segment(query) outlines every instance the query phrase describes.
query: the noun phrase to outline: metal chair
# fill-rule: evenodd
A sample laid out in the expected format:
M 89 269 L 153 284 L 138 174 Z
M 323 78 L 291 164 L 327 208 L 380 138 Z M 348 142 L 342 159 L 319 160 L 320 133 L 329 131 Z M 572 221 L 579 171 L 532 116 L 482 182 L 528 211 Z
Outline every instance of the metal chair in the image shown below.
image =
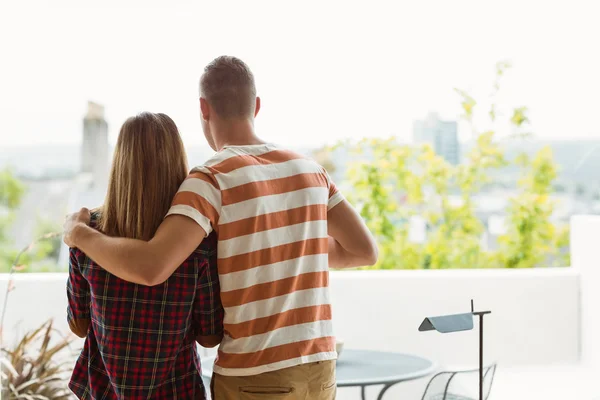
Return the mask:
M 478 387 L 477 378 L 479 373 L 479 369 L 445 371 L 438 373 L 432 377 L 427 386 L 423 395 L 422 400 L 474 400 L 479 396 L 468 394 L 478 392 L 475 390 L 465 390 L 464 386 L 465 382 L 469 377 L 473 377 L 473 389 Z M 485 367 L 483 371 L 484 376 L 483 379 L 484 399 L 488 399 L 491 389 L 496 369 L 497 364 L 492 364 Z

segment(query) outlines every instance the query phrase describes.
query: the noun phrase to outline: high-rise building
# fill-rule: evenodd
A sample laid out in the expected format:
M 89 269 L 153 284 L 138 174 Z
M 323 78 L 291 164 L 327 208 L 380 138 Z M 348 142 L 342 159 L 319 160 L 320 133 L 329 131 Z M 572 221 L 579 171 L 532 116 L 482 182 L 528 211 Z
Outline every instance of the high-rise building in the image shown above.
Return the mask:
M 444 158 L 447 162 L 453 165 L 457 165 L 460 161 L 460 148 L 458 138 L 456 121 L 444 121 L 440 119 L 438 115 L 434 113 L 430 113 L 424 120 L 415 121 L 413 127 L 413 140 L 417 143 L 429 143 L 437 154 Z
M 82 206 L 91 209 L 101 206 L 107 191 L 109 170 L 108 125 L 104 117 L 104 106 L 88 101 L 88 109 L 83 121 L 83 136 L 81 156 L 81 169 L 72 186 L 67 205 L 68 212 L 77 212 Z M 59 255 L 59 265 L 68 265 L 69 259 L 69 248 L 62 243 Z
M 102 190 L 106 188 L 108 179 L 109 163 L 108 126 L 104 116 L 104 107 L 93 102 L 88 102 L 88 110 L 83 121 L 83 136 L 81 158 L 81 172 L 85 174 L 90 174 L 92 180 L 91 185 Z

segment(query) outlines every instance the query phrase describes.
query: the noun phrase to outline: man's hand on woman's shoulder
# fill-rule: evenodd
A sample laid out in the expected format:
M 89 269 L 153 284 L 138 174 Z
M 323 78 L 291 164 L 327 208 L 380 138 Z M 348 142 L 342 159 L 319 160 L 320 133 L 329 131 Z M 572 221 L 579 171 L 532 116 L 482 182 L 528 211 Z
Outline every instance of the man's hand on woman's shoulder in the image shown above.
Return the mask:
M 83 225 L 90 225 L 91 215 L 90 210 L 86 208 L 82 208 L 79 212 L 74 213 L 66 216 L 63 226 L 63 240 L 66 245 L 70 247 L 77 247 L 76 243 L 77 229 Z

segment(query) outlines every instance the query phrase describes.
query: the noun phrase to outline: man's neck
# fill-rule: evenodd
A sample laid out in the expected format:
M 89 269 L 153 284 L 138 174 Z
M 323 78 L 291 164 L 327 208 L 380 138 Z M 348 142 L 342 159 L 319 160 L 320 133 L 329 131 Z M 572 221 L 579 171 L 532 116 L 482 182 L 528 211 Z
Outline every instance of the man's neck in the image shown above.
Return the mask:
M 263 144 L 266 143 L 256 135 L 254 128 L 253 121 L 244 119 L 240 120 L 228 121 L 217 124 L 213 127 L 215 133 L 213 137 L 215 138 L 216 144 L 219 150 L 226 146 L 237 146 Z

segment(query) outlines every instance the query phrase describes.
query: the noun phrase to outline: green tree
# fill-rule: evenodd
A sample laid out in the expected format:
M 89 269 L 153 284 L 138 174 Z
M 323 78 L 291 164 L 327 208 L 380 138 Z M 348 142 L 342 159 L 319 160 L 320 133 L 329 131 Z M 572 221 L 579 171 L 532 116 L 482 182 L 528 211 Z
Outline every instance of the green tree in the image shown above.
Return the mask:
M 557 228 L 551 220 L 555 204 L 551 197 L 553 182 L 557 175 L 557 168 L 553 159 L 552 150 L 548 147 L 543 147 L 531 161 L 525 156 L 521 157 L 521 177 L 518 183 L 519 189 L 519 194 L 510 200 L 510 204 L 508 208 L 508 226 L 507 233 L 500 237 L 500 250 L 498 254 L 501 264 L 509 268 L 527 268 L 553 264 L 553 260 L 568 243 L 568 227 Z M 564 261 L 563 256 L 557 259 Z
M 12 261 L 10 258 L 14 254 L 14 250 L 10 245 L 11 242 L 9 238 L 8 229 L 14 219 L 14 212 L 21 202 L 25 189 L 23 185 L 14 176 L 10 170 L 6 169 L 0 172 L 0 271 L 7 271 Z
M 39 243 L 41 249 L 47 258 L 54 260 L 58 260 L 61 247 L 62 241 L 60 236 L 56 236 L 50 240 L 46 240 Z M 35 237 L 38 238 L 47 235 L 51 233 L 61 232 L 61 227 L 56 223 L 48 219 L 38 217 L 38 219 L 35 231 Z
M 12 210 L 16 209 L 20 203 L 25 190 L 23 185 L 13 174 L 9 169 L 6 169 L 0 172 L 0 206 Z
M 500 240 L 501 249 L 497 252 L 486 251 L 481 244 L 485 228 L 476 214 L 474 197 L 492 183 L 491 172 L 501 171 L 508 163 L 494 127 L 503 114 L 494 101 L 488 113 L 490 129 L 480 132 L 473 122 L 477 101 L 465 91 L 457 90 L 463 113 L 462 117 L 471 128 L 475 144 L 458 166 L 451 165 L 433 151 L 430 146 L 413 147 L 401 144 L 395 138 L 363 140 L 349 147 L 355 161 L 349 166 L 348 177 L 351 189 L 348 197 L 359 209 L 368 226 L 377 237 L 380 249 L 380 260 L 374 268 L 389 269 L 404 269 L 425 268 L 430 269 L 504 267 L 532 267 L 540 265 L 568 245 L 568 230 L 556 228 L 549 220 L 555 207 L 549 196 L 557 173 L 550 149 L 543 149 L 531 160 L 522 154 L 517 161 L 522 169 L 518 195 L 511 199 L 508 214 L 508 232 Z M 529 135 L 527 107 L 518 107 L 511 112 L 508 119 L 514 129 L 513 136 L 518 139 Z M 411 237 L 411 222 L 418 218 L 425 224 L 427 232 L 424 242 Z M 498 63 L 492 93 L 493 100 L 500 89 L 500 81 L 509 67 L 509 63 Z
M 20 249 L 16 249 L 14 244 L 8 233 L 8 229 L 14 221 L 14 213 L 21 203 L 25 191 L 25 187 L 14 175 L 9 169 L 0 171 L 0 272 L 8 272 Z M 20 263 L 26 266 L 23 270 L 27 271 L 32 270 L 50 270 L 54 269 L 52 263 L 45 263 L 49 265 L 31 265 L 34 263 L 53 257 L 57 257 L 57 253 L 60 248 L 60 237 L 54 237 L 49 241 L 40 241 L 29 251 L 22 255 Z M 36 232 L 37 237 L 42 236 L 53 231 L 56 232 L 57 227 L 44 220 L 39 220 Z

